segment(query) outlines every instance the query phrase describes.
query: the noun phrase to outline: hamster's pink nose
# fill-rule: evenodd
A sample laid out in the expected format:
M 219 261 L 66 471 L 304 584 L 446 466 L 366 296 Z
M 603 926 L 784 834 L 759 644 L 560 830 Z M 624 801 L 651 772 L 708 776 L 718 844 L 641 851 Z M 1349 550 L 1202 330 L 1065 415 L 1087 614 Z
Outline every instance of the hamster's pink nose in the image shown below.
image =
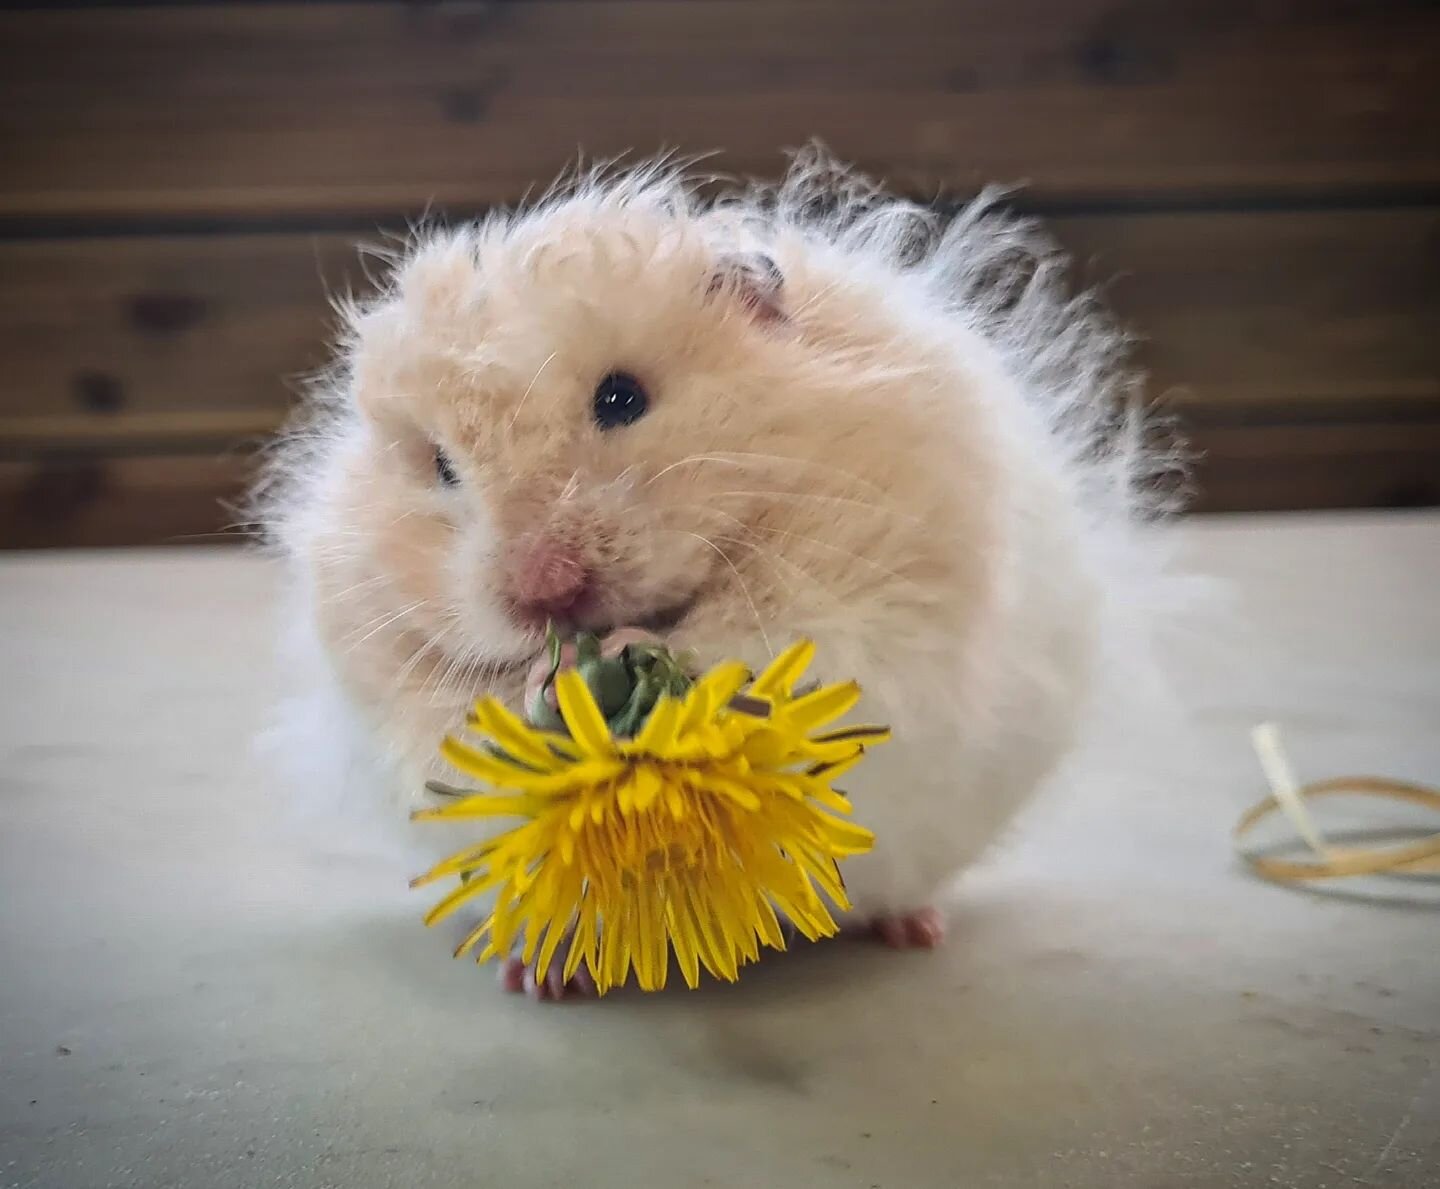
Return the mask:
M 523 617 L 537 621 L 568 618 L 583 602 L 590 589 L 591 573 L 575 550 L 544 539 L 529 545 L 518 554 L 510 574 L 508 595 Z

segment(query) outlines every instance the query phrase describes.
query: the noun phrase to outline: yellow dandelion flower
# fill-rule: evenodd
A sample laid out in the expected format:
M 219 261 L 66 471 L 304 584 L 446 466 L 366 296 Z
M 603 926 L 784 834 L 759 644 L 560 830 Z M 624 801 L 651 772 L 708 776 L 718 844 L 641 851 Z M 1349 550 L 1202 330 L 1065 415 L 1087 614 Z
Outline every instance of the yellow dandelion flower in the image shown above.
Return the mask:
M 415 886 L 456 877 L 461 882 L 426 914 L 431 925 L 473 898 L 494 891 L 494 910 L 456 949 L 457 957 L 483 942 L 476 960 L 509 954 L 517 943 L 542 980 L 568 938 L 563 961 L 566 981 L 585 962 L 600 993 L 624 983 L 632 971 L 644 991 L 664 987 L 672 951 L 687 986 L 698 986 L 700 966 L 728 982 L 765 947 L 785 948 L 778 912 L 811 940 L 835 934 L 838 927 L 830 909 L 849 909 L 837 861 L 871 849 L 874 835 L 847 819 L 853 807 L 832 783 L 859 763 L 866 747 L 890 737 L 887 728 L 868 726 L 821 730 L 854 708 L 861 694 L 855 682 L 826 686 L 796 698 L 794 686 L 815 653 L 804 641 L 785 651 L 754 683 L 740 663 L 723 664 L 699 679 L 682 698 L 662 696 L 633 739 L 613 735 L 585 681 L 572 669 L 555 676 L 556 695 L 569 735 L 537 730 L 488 697 L 476 704 L 468 726 L 493 746 L 489 750 L 447 738 L 441 752 L 454 767 L 491 787 L 414 816 L 427 821 L 518 816 L 522 824 L 435 865 Z

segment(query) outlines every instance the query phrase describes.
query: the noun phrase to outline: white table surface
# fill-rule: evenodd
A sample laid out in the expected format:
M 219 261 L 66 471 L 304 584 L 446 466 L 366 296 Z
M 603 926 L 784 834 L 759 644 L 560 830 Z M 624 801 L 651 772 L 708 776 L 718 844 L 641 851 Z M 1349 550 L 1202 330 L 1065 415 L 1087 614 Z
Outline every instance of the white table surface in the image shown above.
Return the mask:
M 248 745 L 269 692 L 272 572 L 243 551 L 0 556 L 0 1187 L 245 1187 L 606 1186 L 1083 1187 L 1440 1185 L 1440 884 L 1418 880 L 1303 894 L 1250 879 L 1229 854 L 1228 829 L 1261 788 L 1246 733 L 1262 717 L 1280 719 L 1295 764 L 1314 777 L 1361 769 L 1440 782 L 1440 515 L 1195 521 L 1184 530 L 1197 564 L 1235 580 L 1258 643 L 1192 681 L 1202 746 L 1173 773 L 1148 739 L 1092 757 L 1040 804 L 1007 847 L 966 881 L 946 950 L 902 955 L 855 943 L 830 943 L 753 968 L 738 986 L 554 1007 L 502 995 L 487 970 L 449 960 L 446 938 L 418 924 L 424 902 L 392 855 L 320 847 L 277 817 Z

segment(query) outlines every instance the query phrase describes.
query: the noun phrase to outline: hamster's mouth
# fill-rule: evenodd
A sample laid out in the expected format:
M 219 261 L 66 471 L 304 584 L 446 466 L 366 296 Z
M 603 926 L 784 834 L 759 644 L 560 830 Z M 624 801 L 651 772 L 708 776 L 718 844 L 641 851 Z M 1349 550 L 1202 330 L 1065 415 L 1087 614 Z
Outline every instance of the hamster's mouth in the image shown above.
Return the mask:
M 603 638 L 619 630 L 634 629 L 661 636 L 678 628 L 702 601 L 705 591 L 702 584 L 680 598 L 663 604 L 651 610 L 632 614 L 624 609 L 607 609 L 605 613 L 581 614 L 569 620 L 555 621 L 553 626 L 564 636 L 581 630 Z M 486 665 L 492 679 L 513 675 L 527 669 L 544 655 L 545 630 L 532 629 L 529 635 L 535 647 L 521 656 L 495 660 Z
M 577 616 L 576 622 L 560 625 L 563 630 L 579 629 L 602 637 L 622 629 L 637 629 L 659 635 L 673 631 L 692 613 L 704 595 L 704 586 L 698 586 L 682 597 L 667 602 L 647 611 L 630 612 L 626 609 L 609 609 L 603 614 Z
M 659 634 L 673 630 L 681 624 L 696 607 L 702 597 L 702 588 L 697 587 L 681 599 L 648 614 L 634 618 L 633 626 Z

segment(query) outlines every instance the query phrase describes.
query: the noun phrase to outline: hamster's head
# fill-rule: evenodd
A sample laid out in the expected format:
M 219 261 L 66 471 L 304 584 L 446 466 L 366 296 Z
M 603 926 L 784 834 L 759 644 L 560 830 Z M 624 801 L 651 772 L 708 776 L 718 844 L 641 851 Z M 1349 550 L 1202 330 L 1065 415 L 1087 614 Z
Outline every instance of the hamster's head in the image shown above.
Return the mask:
M 987 593 L 995 466 L 955 328 L 900 271 L 807 234 L 641 190 L 582 194 L 526 214 L 426 235 L 397 262 L 389 290 L 354 316 L 345 357 L 345 409 L 314 495 L 307 549 L 332 650 L 387 647 L 392 667 L 493 684 L 537 655 L 547 621 L 601 632 L 621 625 L 647 627 L 708 655 L 737 654 L 755 664 L 801 633 L 843 653 L 846 666 L 966 633 Z

